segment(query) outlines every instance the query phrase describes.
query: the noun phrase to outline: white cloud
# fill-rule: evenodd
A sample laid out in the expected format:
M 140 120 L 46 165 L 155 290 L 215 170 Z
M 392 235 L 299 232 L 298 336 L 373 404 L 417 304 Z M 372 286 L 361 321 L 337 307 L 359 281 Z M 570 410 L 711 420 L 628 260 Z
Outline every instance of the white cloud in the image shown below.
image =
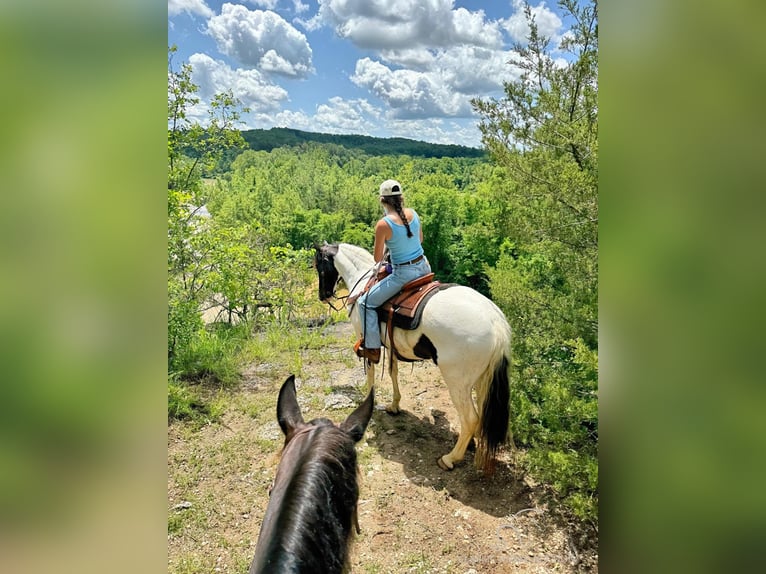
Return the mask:
M 310 30 L 326 25 L 332 27 L 338 35 L 363 48 L 377 50 L 380 61 L 368 57 L 358 61 L 350 79 L 356 85 L 367 90 L 389 108 L 393 118 L 470 117 L 474 115 L 469 99 L 501 90 L 503 81 L 518 78 L 518 70 L 509 63 L 514 53 L 504 50 L 500 21 L 488 21 L 483 10 L 469 11 L 464 8 L 455 9 L 453 0 L 392 0 L 388 2 L 371 2 L 367 0 L 319 0 L 320 8 L 317 16 L 303 24 Z
M 380 112 L 365 100 L 345 100 L 339 97 L 333 97 L 326 103 L 318 106 L 313 120 L 319 131 L 327 133 L 352 133 L 365 134 L 376 128 L 377 124 L 374 120 L 380 117 Z
M 558 44 L 563 23 L 559 16 L 548 8 L 542 0 L 537 6 L 531 7 L 531 12 L 534 17 L 540 35 L 551 39 L 556 44 Z M 524 12 L 524 0 L 513 0 L 512 4 L 515 10 L 514 14 L 507 19 L 501 22 L 502 26 L 509 34 L 514 41 L 525 44 L 530 30 Z
M 307 4 L 302 3 L 301 0 L 293 0 L 294 11 L 298 14 L 302 13 L 308 10 L 309 10 L 310 6 Z
M 504 82 L 520 77 L 520 70 L 508 62 L 514 57 L 516 52 L 496 50 L 472 46 L 459 46 L 439 53 L 430 72 L 435 76 L 451 90 L 472 96 L 481 95 L 501 89 Z
M 214 13 L 207 5 L 204 0 L 168 0 L 168 16 L 170 17 L 178 15 L 183 12 L 186 12 L 191 15 L 196 14 L 208 18 L 214 15 Z
M 381 112 L 364 99 L 346 100 L 339 97 L 333 97 L 323 104 L 318 105 L 313 115 L 300 111 L 283 110 L 275 114 L 254 114 L 255 124 L 260 127 L 287 127 L 309 131 L 325 133 L 348 134 L 346 133 L 370 134 L 380 127 Z
M 431 50 L 425 49 L 406 49 L 404 50 L 384 50 L 380 52 L 382 59 L 409 69 L 413 69 L 421 71 L 427 71 L 433 64 L 435 60 L 435 55 Z
M 216 94 L 230 89 L 235 97 L 255 112 L 272 112 L 278 110 L 283 102 L 288 99 L 288 94 L 284 89 L 271 83 L 258 70 L 233 69 L 223 62 L 212 58 L 205 54 L 196 53 L 189 58 L 189 62 L 192 67 L 192 81 L 199 86 L 198 94 L 201 100 L 207 102 Z
M 353 83 L 368 90 L 387 105 L 396 118 L 457 117 L 470 117 L 474 113 L 469 101 L 476 96 L 484 97 L 489 93 L 501 90 L 504 81 L 518 78 L 520 74 L 517 68 L 508 63 L 514 53 L 469 46 L 460 46 L 434 54 L 422 71 L 411 69 L 394 69 L 368 58 L 357 61 L 355 72 L 351 77 Z
M 312 61 L 312 51 L 305 36 L 274 12 L 257 10 L 252 12 L 243 6 L 226 3 L 222 7 L 221 14 L 210 19 L 208 23 L 207 33 L 214 38 L 218 48 L 222 53 L 235 59 L 246 66 L 256 68 L 264 72 L 299 78 L 314 72 Z
M 473 147 L 481 147 L 481 134 L 474 120 L 446 122 L 440 119 L 431 119 L 400 121 L 391 121 L 385 125 L 392 136 L 431 142 L 431 143 L 461 145 Z
M 499 47 L 502 39 L 498 23 L 487 21 L 482 10 L 471 12 L 463 8 L 453 9 L 453 0 L 394 0 L 387 2 L 371 2 L 367 0 L 320 0 L 319 14 L 313 19 L 302 23 L 310 31 L 323 24 L 332 27 L 339 36 L 348 39 L 360 48 L 386 50 L 405 50 L 420 47 L 438 48 L 459 44 Z
M 252 4 L 256 6 L 270 10 L 274 10 L 278 4 L 278 0 L 246 0 L 247 3 Z
M 355 84 L 368 90 L 383 101 L 391 109 L 394 116 L 400 118 L 420 118 L 450 115 L 458 116 L 470 114 L 470 105 L 466 99 L 448 91 L 429 74 L 405 69 L 393 70 L 382 64 L 366 58 L 357 61 L 355 72 L 350 78 Z

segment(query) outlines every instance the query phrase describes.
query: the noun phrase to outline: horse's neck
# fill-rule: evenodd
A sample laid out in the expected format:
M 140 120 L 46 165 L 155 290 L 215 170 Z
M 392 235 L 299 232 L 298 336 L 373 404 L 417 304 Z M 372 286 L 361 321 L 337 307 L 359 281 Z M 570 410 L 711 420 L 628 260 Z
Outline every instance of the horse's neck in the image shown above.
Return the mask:
M 362 280 L 365 275 L 369 274 L 374 264 L 374 260 L 371 255 L 363 250 L 345 244 L 341 244 L 334 260 L 337 270 L 343 278 L 351 294 L 364 288 L 364 283 Z

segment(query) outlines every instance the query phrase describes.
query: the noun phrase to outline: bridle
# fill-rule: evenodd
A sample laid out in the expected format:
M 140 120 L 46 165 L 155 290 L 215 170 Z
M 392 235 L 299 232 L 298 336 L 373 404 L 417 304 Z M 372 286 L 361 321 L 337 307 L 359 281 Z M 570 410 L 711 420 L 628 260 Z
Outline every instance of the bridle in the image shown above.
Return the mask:
M 325 300 L 329 307 L 335 311 L 341 311 L 346 305 L 346 301 L 359 284 L 369 273 L 369 271 L 360 276 L 360 277 L 349 291 L 347 295 L 343 296 L 339 296 L 336 294 L 337 288 L 343 277 L 339 275 L 333 287 L 332 293 L 330 295 L 331 299 L 329 298 Z M 337 301 L 341 301 L 341 307 L 334 307 L 332 300 Z M 352 304 L 352 308 L 356 301 L 356 298 Z M 372 270 L 376 269 L 374 265 L 371 269 Z
M 337 311 L 341 311 L 345 306 L 345 302 L 349 295 L 339 297 L 336 293 L 339 284 L 342 278 L 343 277 L 339 274 L 333 286 L 332 292 L 328 298 L 324 300 L 332 310 Z M 341 301 L 341 306 L 337 307 L 333 304 L 332 300 L 337 301 Z M 323 263 L 329 263 L 326 257 L 322 253 L 322 259 Z M 325 271 L 320 271 L 320 277 L 324 272 Z
M 342 278 L 340 274 L 334 285 L 333 290 L 331 294 L 332 299 L 336 301 L 341 301 L 341 306 L 336 308 L 333 303 L 329 298 L 325 301 L 328 305 L 331 308 L 335 311 L 341 311 L 345 306 L 345 302 L 348 298 L 350 294 L 350 290 L 348 295 L 338 297 L 336 293 L 337 288 Z

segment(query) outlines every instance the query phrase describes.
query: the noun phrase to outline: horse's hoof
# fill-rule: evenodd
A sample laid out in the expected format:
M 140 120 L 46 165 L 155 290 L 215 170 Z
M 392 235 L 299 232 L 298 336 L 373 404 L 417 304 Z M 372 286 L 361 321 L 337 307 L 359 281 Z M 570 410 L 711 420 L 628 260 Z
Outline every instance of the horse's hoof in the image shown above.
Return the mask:
M 441 469 L 445 471 L 449 471 L 453 470 L 454 467 L 450 467 L 443 461 L 443 457 L 439 456 L 436 460 L 438 465 Z

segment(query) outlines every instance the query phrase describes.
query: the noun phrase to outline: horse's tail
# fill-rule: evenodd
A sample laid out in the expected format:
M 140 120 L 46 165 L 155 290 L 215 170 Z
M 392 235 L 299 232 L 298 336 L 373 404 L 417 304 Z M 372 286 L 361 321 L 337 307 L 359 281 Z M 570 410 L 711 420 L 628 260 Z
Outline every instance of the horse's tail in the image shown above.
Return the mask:
M 494 471 L 497 453 L 505 442 L 509 431 L 509 404 L 510 394 L 508 370 L 510 365 L 510 329 L 506 322 L 496 339 L 496 344 L 486 369 L 479 380 L 476 388 L 479 411 L 478 436 L 478 442 L 476 446 L 475 465 L 487 475 L 491 475 Z

